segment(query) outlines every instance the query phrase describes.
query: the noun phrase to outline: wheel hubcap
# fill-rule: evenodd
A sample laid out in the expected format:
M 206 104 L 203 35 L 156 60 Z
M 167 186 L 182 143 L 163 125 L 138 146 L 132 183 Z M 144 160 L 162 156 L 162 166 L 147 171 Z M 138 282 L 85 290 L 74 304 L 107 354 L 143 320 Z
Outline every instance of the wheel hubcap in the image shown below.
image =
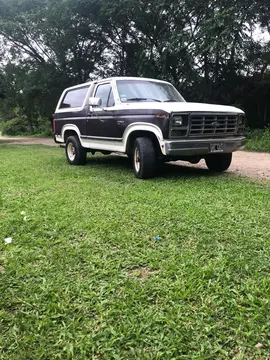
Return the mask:
M 76 150 L 73 144 L 71 143 L 69 143 L 67 147 L 67 153 L 70 160 L 70 161 L 74 161 L 76 154 Z
M 139 150 L 137 147 L 134 152 L 134 164 L 136 172 L 139 172 L 140 168 L 141 161 L 140 160 L 140 155 Z

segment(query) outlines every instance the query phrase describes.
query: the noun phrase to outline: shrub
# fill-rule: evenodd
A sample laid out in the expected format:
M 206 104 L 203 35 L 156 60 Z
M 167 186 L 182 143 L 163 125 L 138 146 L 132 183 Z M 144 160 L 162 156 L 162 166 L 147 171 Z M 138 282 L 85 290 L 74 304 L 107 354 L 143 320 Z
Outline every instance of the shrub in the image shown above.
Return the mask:
M 45 136 L 51 136 L 52 134 L 52 126 L 50 121 L 49 118 L 39 116 L 36 121 L 35 125 L 34 126 L 34 132 L 35 134 L 39 134 Z
M 248 130 L 246 134 L 248 140 L 247 144 L 245 148 L 247 150 L 263 152 L 270 152 L 270 129 L 258 129 L 254 130 Z
M 20 116 L 15 116 L 15 117 L 0 124 L 0 131 L 1 131 L 3 135 L 13 136 L 22 135 L 29 135 L 29 131 L 28 127 L 27 118 L 24 114 Z M 33 127 L 34 133 L 32 134 L 37 134 L 43 136 L 51 136 L 52 132 L 51 123 L 48 118 L 46 118 L 39 116 L 33 123 Z
M 21 116 L 23 117 L 16 117 L 3 123 L 2 130 L 2 134 L 5 135 L 12 136 L 19 135 L 23 135 L 27 134 L 27 121 L 25 116 Z

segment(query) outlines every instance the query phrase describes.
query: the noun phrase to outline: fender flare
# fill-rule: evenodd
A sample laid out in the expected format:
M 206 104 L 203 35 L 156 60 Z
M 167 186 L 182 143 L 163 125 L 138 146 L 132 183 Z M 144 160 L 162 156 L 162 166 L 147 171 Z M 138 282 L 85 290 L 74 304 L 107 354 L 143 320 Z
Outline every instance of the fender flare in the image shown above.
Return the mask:
M 160 128 L 154 124 L 141 122 L 137 122 L 133 124 L 131 124 L 126 128 L 124 133 L 123 136 L 123 143 L 125 153 L 127 150 L 127 145 L 129 137 L 133 132 L 138 131 L 144 131 L 153 133 L 157 139 L 160 146 L 160 149 L 163 155 L 166 155 L 165 150 L 165 145 L 162 132 Z
M 80 142 L 81 142 L 81 134 L 79 129 L 76 125 L 72 124 L 68 124 L 64 125 L 61 132 L 61 136 L 64 141 L 64 135 L 66 131 L 71 130 L 76 132 Z

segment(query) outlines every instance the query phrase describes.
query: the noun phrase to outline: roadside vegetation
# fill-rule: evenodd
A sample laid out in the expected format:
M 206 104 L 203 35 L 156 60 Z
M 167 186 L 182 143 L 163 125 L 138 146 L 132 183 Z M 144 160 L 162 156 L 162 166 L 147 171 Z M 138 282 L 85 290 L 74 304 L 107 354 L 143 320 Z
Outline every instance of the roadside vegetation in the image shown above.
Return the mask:
M 251 182 L 228 174 L 211 175 L 207 170 L 166 166 L 162 174 L 153 180 L 141 181 L 135 179 L 126 159 L 113 156 L 89 156 L 86 167 L 72 167 L 67 164 L 62 149 L 37 146 L 1 146 L 0 188 L 0 360 L 43 359 L 150 359 L 259 359 L 268 359 L 270 344 L 270 323 L 269 310 L 270 296 L 269 261 L 270 243 L 269 220 L 270 215 L 269 188 L 268 184 Z
M 246 135 L 248 139 L 248 141 L 245 147 L 245 150 L 263 152 L 270 152 L 270 129 L 268 129 L 262 130 L 258 129 L 256 130 L 248 131 Z
M 245 0 L 223 1 L 199 1 L 159 0 L 152 2 L 129 0 L 110 0 L 110 7 L 107 0 L 0 0 L 0 121 L 8 132 L 17 131 L 30 134 L 43 132 L 49 118 L 54 111 L 60 94 L 67 87 L 95 79 L 114 76 L 141 76 L 162 79 L 171 82 L 188 101 L 233 105 L 245 110 L 249 127 L 262 128 L 270 123 L 270 112 L 269 91 L 270 87 L 269 24 L 270 1 L 254 0 L 250 3 Z
M 29 133 L 27 116 L 23 115 L 19 108 L 9 109 L 9 119 L 3 122 L 3 115 L 1 118 L 1 109 L 0 112 L 0 134 L 7 136 L 52 136 L 52 125 L 49 119 L 44 116 L 37 115 L 34 122 L 33 127 L 33 131 Z

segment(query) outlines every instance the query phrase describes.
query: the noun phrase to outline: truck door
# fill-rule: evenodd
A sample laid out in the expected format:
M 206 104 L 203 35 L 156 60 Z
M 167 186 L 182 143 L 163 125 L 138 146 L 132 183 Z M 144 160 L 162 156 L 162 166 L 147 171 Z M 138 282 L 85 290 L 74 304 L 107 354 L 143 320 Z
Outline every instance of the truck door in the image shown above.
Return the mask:
M 87 125 L 87 136 L 92 137 L 104 138 L 102 140 L 111 140 L 118 137 L 117 130 L 117 113 L 115 109 L 115 104 L 114 97 L 112 89 L 110 82 L 107 83 L 97 84 L 96 88 L 94 91 L 94 97 L 101 98 L 101 103 L 100 107 L 89 107 L 89 111 Z

